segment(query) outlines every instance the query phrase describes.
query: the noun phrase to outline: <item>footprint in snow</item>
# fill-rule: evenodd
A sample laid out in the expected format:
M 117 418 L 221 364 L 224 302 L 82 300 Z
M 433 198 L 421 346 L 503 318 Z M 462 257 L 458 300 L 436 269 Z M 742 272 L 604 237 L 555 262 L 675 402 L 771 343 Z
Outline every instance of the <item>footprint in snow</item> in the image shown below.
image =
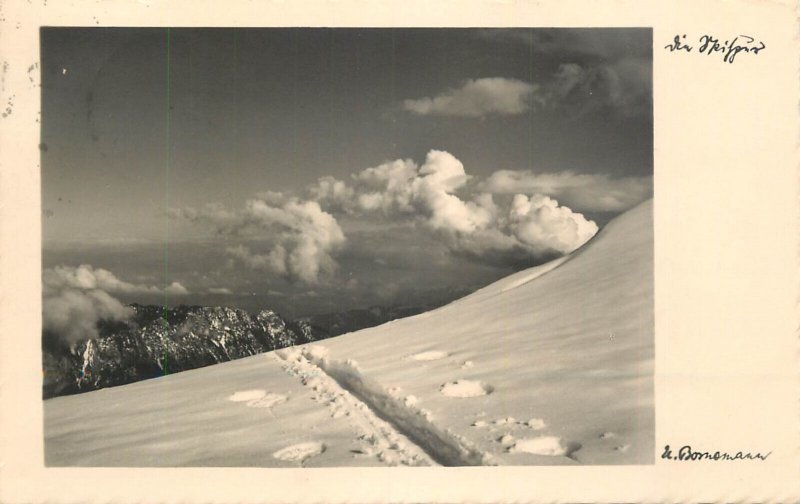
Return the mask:
M 238 391 L 228 397 L 228 400 L 235 402 L 245 402 L 247 407 L 258 408 L 269 408 L 285 402 L 288 400 L 287 396 L 275 393 L 268 393 L 262 389 L 252 389 L 254 390 Z
M 439 360 L 449 356 L 448 352 L 432 350 L 418 353 L 411 355 L 407 358 L 418 361 L 430 361 Z
M 572 458 L 572 454 L 579 450 L 582 446 L 578 443 L 569 443 L 556 436 L 539 436 L 541 437 L 523 439 L 516 441 L 508 450 L 509 453 L 525 453 L 548 456 L 564 456 Z
M 413 395 L 409 395 L 404 398 L 404 403 L 407 407 L 411 407 L 418 404 L 420 400 L 415 396 Z
M 266 394 L 266 391 L 262 389 L 254 389 L 252 390 L 238 391 L 228 397 L 228 400 L 235 402 L 246 402 L 263 398 Z
M 320 455 L 326 450 L 326 446 L 322 443 L 318 442 L 306 442 L 289 446 L 273 453 L 274 458 L 285 461 L 300 462 L 301 464 L 309 458 Z
M 246 406 L 254 408 L 271 408 L 288 400 L 287 396 L 281 394 L 271 393 L 267 393 L 266 395 L 260 398 L 251 400 L 247 402 Z
M 504 418 L 496 419 L 493 423 L 493 424 L 498 425 L 504 425 L 513 424 L 517 423 L 516 419 L 512 417 L 508 417 Z
M 541 430 L 545 428 L 547 426 L 544 420 L 539 418 L 533 418 L 525 423 L 528 427 L 534 430 Z
M 461 379 L 443 384 L 440 388 L 440 392 L 446 397 L 463 398 L 477 397 L 487 395 L 493 392 L 494 388 L 491 386 L 478 381 L 468 380 Z

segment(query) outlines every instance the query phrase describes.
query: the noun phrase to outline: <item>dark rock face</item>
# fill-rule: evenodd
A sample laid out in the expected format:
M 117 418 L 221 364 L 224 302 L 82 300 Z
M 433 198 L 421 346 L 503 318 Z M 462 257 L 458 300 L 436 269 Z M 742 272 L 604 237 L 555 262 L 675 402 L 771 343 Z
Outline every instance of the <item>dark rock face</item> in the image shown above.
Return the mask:
M 306 322 L 288 323 L 272 310 L 263 310 L 254 316 L 240 309 L 217 307 L 182 306 L 170 309 L 154 306 L 131 305 L 135 313 L 130 321 L 99 324 L 100 336 L 68 347 L 61 343 L 55 335 L 43 334 L 44 398 L 88 391 L 137 381 L 236 359 L 293 345 L 306 343 L 327 337 L 327 333 Z
M 98 327 L 100 336 L 68 346 L 53 334 L 43 333 L 43 398 L 79 393 L 133 382 L 206 366 L 291 346 L 315 341 L 369 327 L 425 311 L 424 307 L 373 307 L 366 309 L 319 315 L 287 321 L 272 310 L 263 310 L 254 316 L 243 310 L 225 307 L 182 306 L 168 309 L 162 307 L 133 304 L 134 316 L 126 322 L 100 322 Z

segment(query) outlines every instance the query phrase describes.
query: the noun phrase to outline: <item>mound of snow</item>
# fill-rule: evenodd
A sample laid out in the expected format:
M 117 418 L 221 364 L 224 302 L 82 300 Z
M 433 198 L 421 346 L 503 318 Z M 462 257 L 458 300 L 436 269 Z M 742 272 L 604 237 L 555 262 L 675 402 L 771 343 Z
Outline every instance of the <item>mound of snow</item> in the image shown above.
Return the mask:
M 292 445 L 273 453 L 273 457 L 280 460 L 288 461 L 303 462 L 307 459 L 321 454 L 326 450 L 326 446 L 322 443 L 318 442 L 306 442 L 303 443 Z
M 430 361 L 442 359 L 450 355 L 446 352 L 442 351 L 437 351 L 433 350 L 419 353 L 409 356 L 410 359 L 418 361 Z
M 440 392 L 445 396 L 449 397 L 464 398 L 483 396 L 493 392 L 493 387 L 486 385 L 479 381 L 466 380 L 463 379 L 443 384 L 440 388 Z
M 247 407 L 260 408 L 271 408 L 288 400 L 287 396 L 280 394 L 272 393 L 268 393 L 262 397 L 247 402 Z
M 546 424 L 544 420 L 539 418 L 534 418 L 526 422 L 526 425 L 532 429 L 537 430 L 541 430 L 545 428 L 546 428 Z
M 503 425 L 512 424 L 516 423 L 516 419 L 512 417 L 506 417 L 504 418 L 496 419 L 493 423 L 496 425 Z
M 516 442 L 508 451 L 511 453 L 527 453 L 539 455 L 552 456 L 566 455 L 567 448 L 560 438 L 555 436 L 544 436 L 535 438 L 523 439 Z
M 252 390 L 248 390 L 235 392 L 235 393 L 228 397 L 228 400 L 235 402 L 247 402 L 261 399 L 266 395 L 266 391 L 262 389 L 256 389 Z

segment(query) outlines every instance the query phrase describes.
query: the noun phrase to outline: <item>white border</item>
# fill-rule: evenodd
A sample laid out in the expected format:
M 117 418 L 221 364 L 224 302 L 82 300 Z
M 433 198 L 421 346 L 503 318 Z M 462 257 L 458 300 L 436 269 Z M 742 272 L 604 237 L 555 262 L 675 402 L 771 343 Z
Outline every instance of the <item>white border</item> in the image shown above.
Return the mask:
M 323 1 L 95 0 L 8 0 L 0 3 L 0 59 L 9 64 L 2 77 L 1 106 L 13 95 L 12 115 L 0 120 L 0 298 L 1 376 L 0 502 L 412 502 L 777 501 L 800 500 L 800 432 L 797 328 L 798 188 L 797 182 L 798 86 L 797 20 L 789 1 L 575 1 Z M 385 469 L 45 469 L 42 464 L 42 406 L 40 398 L 40 213 L 38 132 L 39 88 L 28 80 L 27 68 L 38 60 L 38 28 L 42 25 L 95 25 L 95 20 L 110 26 L 487 26 L 652 26 L 654 30 L 655 170 L 656 444 L 687 445 L 724 450 L 773 451 L 767 462 L 674 462 L 658 460 L 654 466 Z M 675 33 L 735 35 L 745 31 L 764 40 L 768 48 L 756 57 L 741 54 L 734 66 L 695 55 L 672 54 L 661 49 Z

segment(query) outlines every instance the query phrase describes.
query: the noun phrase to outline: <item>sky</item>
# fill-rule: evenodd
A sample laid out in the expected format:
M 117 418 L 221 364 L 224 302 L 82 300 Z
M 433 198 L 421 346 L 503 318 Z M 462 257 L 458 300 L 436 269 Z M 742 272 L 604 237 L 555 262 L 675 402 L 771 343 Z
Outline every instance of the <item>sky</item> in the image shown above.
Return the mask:
M 652 30 L 648 29 L 194 29 L 42 28 L 42 201 L 45 307 L 61 325 L 79 317 L 124 317 L 124 303 L 230 305 L 253 311 L 269 307 L 291 317 L 384 304 L 437 304 L 455 299 L 514 271 L 566 253 L 586 242 L 611 218 L 652 196 L 653 150 L 652 91 Z

